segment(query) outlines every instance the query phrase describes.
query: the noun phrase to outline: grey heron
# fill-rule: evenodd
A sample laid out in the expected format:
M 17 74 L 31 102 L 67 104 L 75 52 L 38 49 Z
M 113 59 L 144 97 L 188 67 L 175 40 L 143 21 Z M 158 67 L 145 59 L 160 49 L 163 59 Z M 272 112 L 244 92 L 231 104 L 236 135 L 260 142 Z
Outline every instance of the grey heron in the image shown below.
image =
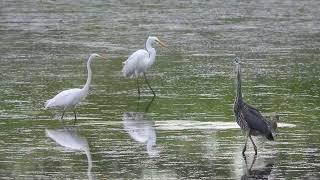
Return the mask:
M 269 140 L 273 141 L 274 139 L 272 132 L 274 132 L 277 127 L 277 125 L 276 121 L 269 121 L 264 118 L 258 110 L 245 102 L 244 101 L 242 96 L 241 85 L 241 77 L 240 60 L 238 57 L 234 59 L 236 66 L 236 79 L 237 85 L 236 92 L 236 96 L 234 104 L 234 109 L 235 119 L 237 123 L 240 127 L 245 133 L 245 142 L 244 147 L 242 152 L 243 156 L 245 155 L 246 147 L 248 139 L 248 137 L 251 141 L 253 145 L 255 151 L 255 155 L 257 155 L 257 148 L 251 136 L 256 136 L 260 135 L 265 137 Z

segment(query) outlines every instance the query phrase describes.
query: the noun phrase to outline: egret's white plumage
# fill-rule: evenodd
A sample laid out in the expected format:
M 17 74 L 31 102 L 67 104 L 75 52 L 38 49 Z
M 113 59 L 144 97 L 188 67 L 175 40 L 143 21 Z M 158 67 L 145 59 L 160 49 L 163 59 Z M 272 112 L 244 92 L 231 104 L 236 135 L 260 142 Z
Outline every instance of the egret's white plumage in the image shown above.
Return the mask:
M 155 61 L 156 51 L 152 46 L 155 42 L 160 44 L 160 45 L 165 47 L 165 44 L 160 41 L 157 37 L 151 36 L 147 38 L 146 45 L 145 44 L 146 49 L 142 49 L 138 50 L 131 55 L 129 57 L 126 61 L 123 62 L 123 67 L 122 72 L 125 77 L 130 77 L 130 78 L 134 77 L 139 78 L 139 76 L 144 75 L 147 83 L 149 87 L 152 91 L 154 95 L 156 95 L 155 94 L 147 80 L 145 73 L 147 69 L 148 69 L 153 65 Z M 138 92 L 140 96 L 139 84 L 138 85 Z M 138 84 L 138 79 L 137 82 Z
M 61 92 L 51 99 L 47 100 L 45 104 L 45 109 L 52 108 L 59 108 L 63 109 L 63 113 L 61 118 L 62 120 L 65 111 L 68 110 L 72 110 L 74 111 L 75 119 L 76 121 L 76 114 L 74 108 L 75 110 L 76 105 L 78 105 L 81 100 L 85 99 L 88 94 L 89 90 L 89 87 L 91 83 L 92 77 L 91 64 L 92 60 L 96 57 L 103 57 L 97 54 L 93 53 L 94 54 L 91 54 L 87 62 L 87 68 L 88 74 L 86 84 L 81 89 L 77 88 L 66 90 Z
M 136 77 L 140 76 L 144 72 L 154 63 L 155 58 L 151 59 L 150 60 L 148 51 L 144 50 L 145 49 L 141 49 L 134 52 L 124 63 L 123 61 L 124 66 L 122 70 L 123 74 L 125 77 L 129 77 L 131 78 L 135 76 Z M 154 61 L 151 61 L 152 60 Z

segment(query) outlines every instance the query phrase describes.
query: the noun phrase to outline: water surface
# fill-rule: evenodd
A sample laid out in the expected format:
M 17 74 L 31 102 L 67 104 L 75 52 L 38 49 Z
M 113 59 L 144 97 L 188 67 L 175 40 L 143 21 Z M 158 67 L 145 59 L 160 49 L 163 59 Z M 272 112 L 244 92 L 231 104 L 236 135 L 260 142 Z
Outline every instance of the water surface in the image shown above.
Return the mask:
M 0 174 L 2 179 L 47 179 L 58 178 L 85 179 L 236 179 L 244 178 L 295 179 L 320 179 L 320 142 L 319 138 L 320 92 L 319 34 L 320 26 L 319 2 L 315 0 L 301 1 L 166 1 L 34 1 L 21 1 L 5 0 L 0 2 L 0 55 L 1 88 L 0 103 Z M 234 96 L 234 67 L 232 60 L 237 56 L 242 59 L 243 94 L 246 101 L 260 109 L 265 115 L 280 114 L 280 126 L 276 141 L 270 142 L 262 138 L 255 138 L 258 148 L 258 156 L 254 158 L 252 145 L 248 148 L 246 160 L 240 155 L 245 140 L 234 120 L 232 109 Z M 142 96 L 138 102 L 135 80 L 124 79 L 121 74 L 121 62 L 137 49 L 143 47 L 148 35 L 156 35 L 170 47 L 157 49 L 158 56 L 154 67 L 147 72 L 157 96 L 150 105 L 152 94 L 145 84 L 142 89 Z M 107 53 L 110 61 L 97 60 L 92 63 L 93 79 L 90 94 L 78 109 L 78 122 L 73 126 L 73 114 L 69 111 L 64 122 L 59 121 L 62 112 L 43 110 L 43 102 L 62 90 L 79 87 L 85 84 L 86 75 L 85 62 L 91 52 Z M 66 138 L 63 144 L 59 139 L 60 135 Z

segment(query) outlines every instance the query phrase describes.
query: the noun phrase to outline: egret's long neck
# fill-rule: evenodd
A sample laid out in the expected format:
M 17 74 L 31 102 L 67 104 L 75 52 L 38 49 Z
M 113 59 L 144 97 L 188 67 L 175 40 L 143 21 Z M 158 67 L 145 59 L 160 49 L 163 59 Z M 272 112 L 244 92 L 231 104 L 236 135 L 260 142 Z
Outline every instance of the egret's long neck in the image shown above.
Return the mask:
M 87 74 L 88 72 L 87 76 L 87 80 L 86 83 L 83 88 L 83 89 L 87 89 L 88 90 L 91 83 L 92 77 L 91 62 L 94 58 L 94 56 L 90 56 L 87 62 Z
M 148 51 L 150 59 L 149 57 L 149 61 L 148 64 L 151 65 L 154 63 L 156 54 L 156 50 L 151 46 L 151 41 L 149 40 L 147 40 L 146 45 L 146 50 Z
M 241 85 L 241 73 L 240 64 L 237 64 L 236 66 L 237 76 L 237 80 L 236 78 L 237 83 L 236 96 L 236 100 L 242 100 L 242 96 Z

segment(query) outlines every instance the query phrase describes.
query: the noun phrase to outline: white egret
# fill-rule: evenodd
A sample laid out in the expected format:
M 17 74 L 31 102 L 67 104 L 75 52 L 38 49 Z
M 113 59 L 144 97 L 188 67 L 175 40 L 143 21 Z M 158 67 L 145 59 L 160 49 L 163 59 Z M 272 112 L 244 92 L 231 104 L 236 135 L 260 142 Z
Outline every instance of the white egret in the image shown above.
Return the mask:
M 83 87 L 82 89 L 78 88 L 71 89 L 67 90 L 61 92 L 51 99 L 47 100 L 45 104 L 45 109 L 52 108 L 59 108 L 63 109 L 63 112 L 61 118 L 62 120 L 66 110 L 72 110 L 74 114 L 75 118 L 74 124 L 76 122 L 77 118 L 75 109 L 81 100 L 85 99 L 88 94 L 89 90 L 89 87 L 91 83 L 92 77 L 92 73 L 90 65 L 92 61 L 95 57 L 106 58 L 98 54 L 94 53 L 93 54 L 92 53 L 87 61 L 87 79 L 86 83 Z
M 149 36 L 146 42 L 145 47 L 147 49 L 142 49 L 138 50 L 131 55 L 129 57 L 126 61 L 123 62 L 123 67 L 122 71 L 124 76 L 127 77 L 136 77 L 137 81 L 137 85 L 139 97 L 140 97 L 139 80 L 139 76 L 143 75 L 148 86 L 152 92 L 154 96 L 156 96 L 155 92 L 154 92 L 149 83 L 146 76 L 146 72 L 145 71 L 153 65 L 155 61 L 156 51 L 152 46 L 155 42 L 159 44 L 164 47 L 166 47 L 167 46 L 156 37 L 152 36 Z

